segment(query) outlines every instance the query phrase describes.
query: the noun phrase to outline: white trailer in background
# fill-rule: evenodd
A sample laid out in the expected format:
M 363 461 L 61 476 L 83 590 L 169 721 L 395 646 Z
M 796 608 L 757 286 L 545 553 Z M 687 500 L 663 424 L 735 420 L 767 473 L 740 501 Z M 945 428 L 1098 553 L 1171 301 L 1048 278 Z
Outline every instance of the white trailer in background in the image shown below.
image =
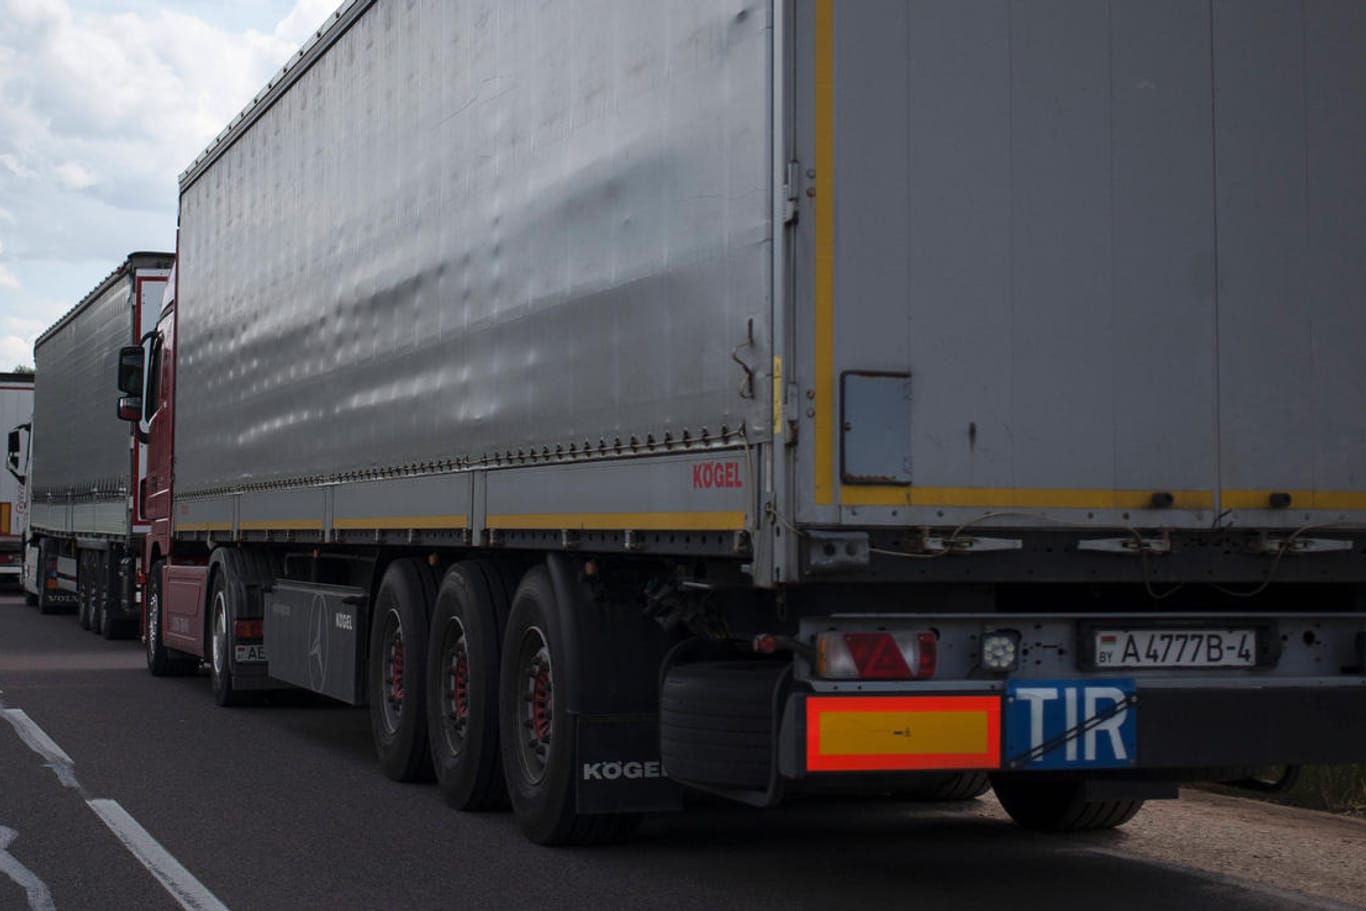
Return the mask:
M 8 466 L 9 470 L 0 474 L 0 583 L 11 584 L 19 582 L 22 576 L 25 536 L 27 531 L 28 505 L 25 469 L 22 463 L 16 461 Z M 17 433 L 21 445 L 25 445 L 32 412 L 34 377 L 32 373 L 0 373 L 0 428 L 13 428 L 12 433 Z
M 136 579 L 142 536 L 147 528 L 134 493 L 145 474 L 145 453 L 135 428 L 130 428 L 99 393 L 114 373 L 121 348 L 135 343 L 156 323 L 173 259 L 170 253 L 142 252 L 133 253 L 34 343 L 36 372 L 29 468 L 30 548 L 34 557 L 33 591 L 44 614 L 76 606 L 81 626 L 111 637 L 134 632 L 139 614 Z M 24 440 L 11 440 L 11 461 L 18 461 Z

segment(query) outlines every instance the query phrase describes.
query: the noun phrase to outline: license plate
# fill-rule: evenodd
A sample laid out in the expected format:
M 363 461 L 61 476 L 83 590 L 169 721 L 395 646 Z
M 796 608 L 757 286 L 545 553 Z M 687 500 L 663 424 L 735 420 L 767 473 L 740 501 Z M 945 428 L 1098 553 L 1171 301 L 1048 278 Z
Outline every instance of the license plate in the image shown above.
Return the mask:
M 1256 665 L 1257 635 L 1255 630 L 1235 628 L 1172 629 L 1102 629 L 1094 631 L 1095 665 L 1099 668 L 1204 668 L 1251 667 Z
M 246 645 L 239 645 L 235 645 L 235 662 L 240 663 L 263 662 L 267 660 L 266 650 L 264 644 Z

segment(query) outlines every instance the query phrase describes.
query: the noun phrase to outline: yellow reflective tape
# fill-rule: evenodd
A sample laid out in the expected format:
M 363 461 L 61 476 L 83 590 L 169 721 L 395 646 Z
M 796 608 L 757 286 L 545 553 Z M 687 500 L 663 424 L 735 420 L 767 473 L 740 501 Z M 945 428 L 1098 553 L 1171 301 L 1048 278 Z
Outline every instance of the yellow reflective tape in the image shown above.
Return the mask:
M 1111 509 L 1134 510 L 1153 508 L 1151 500 L 1154 490 L 938 487 L 856 486 L 844 485 L 840 489 L 841 504 L 847 506 L 1013 508 L 1018 509 Z M 1175 503 L 1166 509 L 1186 510 L 1213 510 L 1214 494 L 1210 491 L 1166 491 L 1172 494 Z
M 773 433 L 776 441 L 783 434 L 783 400 L 784 396 L 782 366 L 782 358 L 774 355 L 772 372 L 773 402 Z
M 384 517 L 357 517 L 335 518 L 333 524 L 334 528 L 347 530 L 368 529 L 464 529 L 470 524 L 466 515 L 439 515 L 434 516 Z
M 1270 500 L 1273 493 L 1288 493 L 1291 497 L 1290 510 L 1304 509 L 1315 510 L 1338 510 L 1349 511 L 1366 510 L 1366 491 L 1333 491 L 1287 490 L 1275 491 L 1269 490 L 1225 490 L 1222 494 L 1222 504 L 1224 508 L 1245 510 L 1262 509 L 1271 509 Z
M 822 754 L 869 755 L 981 754 L 989 748 L 987 712 L 938 711 L 890 712 L 827 712 L 821 715 L 819 741 Z
M 746 514 L 742 512 L 692 512 L 688 513 L 610 513 L 588 514 L 503 514 L 486 516 L 485 525 L 490 528 L 513 530 L 617 530 L 694 531 L 743 530 L 746 526 Z
M 835 485 L 833 420 L 835 393 L 834 370 L 834 212 L 835 206 L 833 173 L 834 145 L 833 0 L 817 0 L 815 14 L 815 257 L 814 394 L 814 503 L 822 505 L 833 503 Z

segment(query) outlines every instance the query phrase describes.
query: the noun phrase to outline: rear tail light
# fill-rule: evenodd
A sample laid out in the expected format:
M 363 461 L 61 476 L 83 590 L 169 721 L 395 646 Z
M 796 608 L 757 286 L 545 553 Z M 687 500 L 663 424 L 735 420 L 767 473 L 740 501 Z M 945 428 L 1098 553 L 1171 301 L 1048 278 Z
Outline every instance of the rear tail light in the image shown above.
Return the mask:
M 236 640 L 260 640 L 263 635 L 263 620 L 259 619 L 239 619 L 234 622 Z
M 827 679 L 890 680 L 927 679 L 934 677 L 937 666 L 937 638 L 932 632 L 906 632 L 877 631 L 844 633 L 832 632 L 818 635 L 816 666 L 818 675 Z

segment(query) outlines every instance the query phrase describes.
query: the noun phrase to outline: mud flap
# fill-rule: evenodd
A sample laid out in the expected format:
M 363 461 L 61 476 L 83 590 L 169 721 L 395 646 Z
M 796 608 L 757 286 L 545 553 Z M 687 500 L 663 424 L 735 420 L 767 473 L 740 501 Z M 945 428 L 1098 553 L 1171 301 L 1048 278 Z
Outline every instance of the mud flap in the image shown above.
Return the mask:
M 682 809 L 682 789 L 665 776 L 660 756 L 657 714 L 633 715 L 578 715 L 577 720 L 576 799 L 578 812 L 592 814 L 677 811 Z

